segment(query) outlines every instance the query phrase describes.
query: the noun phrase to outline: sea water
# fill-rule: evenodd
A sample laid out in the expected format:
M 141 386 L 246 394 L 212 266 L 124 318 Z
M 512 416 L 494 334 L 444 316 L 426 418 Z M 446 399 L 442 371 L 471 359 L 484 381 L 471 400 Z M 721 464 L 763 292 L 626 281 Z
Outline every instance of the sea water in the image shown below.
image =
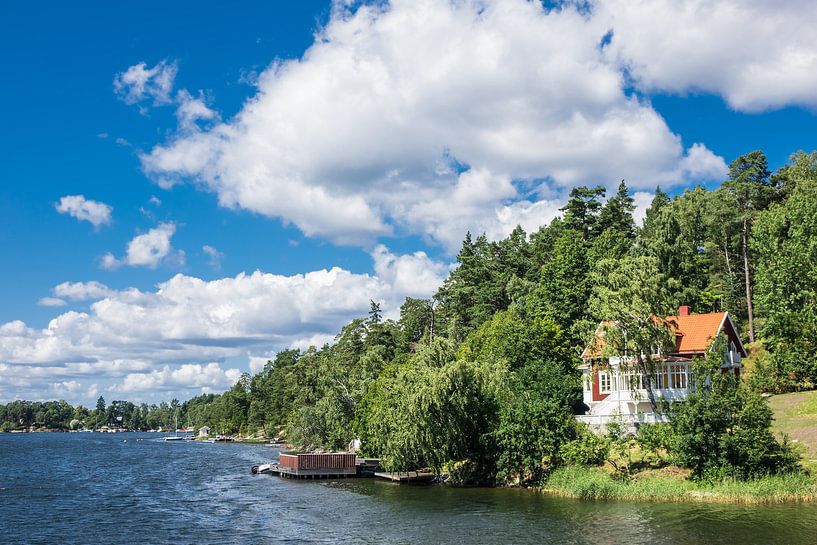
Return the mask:
M 163 442 L 157 433 L 37 433 L 29 434 L 0 434 L 0 544 L 235 544 L 302 543 L 429 544 L 817 544 L 817 506 L 809 504 L 751 506 L 692 503 L 675 504 L 587 501 L 553 498 L 531 490 L 455 488 L 433 485 L 403 485 L 366 479 L 300 481 L 250 473 L 251 466 L 276 459 L 277 449 L 263 445 L 197 443 L 190 441 Z

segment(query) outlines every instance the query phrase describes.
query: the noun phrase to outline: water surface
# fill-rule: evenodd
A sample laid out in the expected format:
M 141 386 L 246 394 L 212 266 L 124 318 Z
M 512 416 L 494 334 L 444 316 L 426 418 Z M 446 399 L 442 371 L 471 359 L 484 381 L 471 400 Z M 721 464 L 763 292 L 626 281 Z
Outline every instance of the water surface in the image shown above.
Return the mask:
M 817 544 L 817 505 L 758 506 L 592 502 L 554 498 L 527 490 L 483 489 L 456 489 L 438 486 L 407 486 L 365 479 L 330 481 L 300 481 L 250 475 L 250 467 L 278 456 L 270 446 L 181 442 L 164 443 L 156 434 L 0 434 L 0 544 L 242 544 L 311 543 L 420 544 L 710 544 Z

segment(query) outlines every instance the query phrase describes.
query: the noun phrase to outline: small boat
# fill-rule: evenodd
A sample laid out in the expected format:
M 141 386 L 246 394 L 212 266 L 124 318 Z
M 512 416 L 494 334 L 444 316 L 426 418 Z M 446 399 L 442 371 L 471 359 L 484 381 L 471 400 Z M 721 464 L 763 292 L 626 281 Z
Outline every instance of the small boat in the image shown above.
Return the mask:
M 252 466 L 251 471 L 252 474 L 263 474 L 269 472 L 272 468 L 273 464 L 261 464 L 263 465 Z
M 165 437 L 164 436 L 164 440 L 165 442 L 172 441 L 182 441 L 187 439 L 187 436 L 182 436 L 178 435 L 179 430 L 178 425 L 178 417 L 176 417 L 175 428 L 174 426 L 175 431 L 173 436 Z

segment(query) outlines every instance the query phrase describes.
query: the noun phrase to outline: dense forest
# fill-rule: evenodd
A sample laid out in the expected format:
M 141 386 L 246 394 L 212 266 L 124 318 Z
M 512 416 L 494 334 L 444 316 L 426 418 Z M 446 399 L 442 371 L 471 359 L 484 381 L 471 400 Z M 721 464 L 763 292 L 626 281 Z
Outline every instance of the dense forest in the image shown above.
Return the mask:
M 291 445 L 308 449 L 341 450 L 358 437 L 365 454 L 382 458 L 386 467 L 396 469 L 434 468 L 464 482 L 534 483 L 558 465 L 610 462 L 628 472 L 624 446 L 636 440 L 643 450 L 692 470 L 695 476 L 713 474 L 745 477 L 792 469 L 797 457 L 768 431 L 772 415 L 760 394 L 816 388 L 817 367 L 817 153 L 796 152 L 787 165 L 772 173 L 762 152 L 756 150 L 731 162 L 728 179 L 715 189 L 697 187 L 672 198 L 658 187 L 642 227 L 633 221 L 634 204 L 624 180 L 609 199 L 603 187 L 574 187 L 560 217 L 529 235 L 518 226 L 506 239 L 494 242 L 467 234 L 457 257 L 457 266 L 431 300 L 406 299 L 396 320 L 383 319 L 379 304 L 373 300 L 369 314 L 344 325 L 333 343 L 304 350 L 283 350 L 256 376 L 245 375 L 227 392 L 163 406 L 102 407 L 89 411 L 59 402 L 31 406 L 24 418 L 16 402 L 0 408 L 0 420 L 7 429 L 25 422 L 66 426 L 69 419 L 90 427 L 122 415 L 124 424 L 135 429 L 152 428 L 178 417 L 180 424 L 207 425 L 220 433 L 283 435 Z M 636 439 L 611 429 L 607 437 L 596 436 L 575 423 L 573 415 L 582 410 L 577 358 L 601 319 L 648 321 L 650 316 L 672 314 L 679 305 L 690 305 L 694 312 L 730 311 L 751 353 L 739 385 L 722 376 L 711 380 L 714 362 L 697 362 L 698 390 L 685 402 L 666 409 L 674 414 L 670 426 L 644 426 Z

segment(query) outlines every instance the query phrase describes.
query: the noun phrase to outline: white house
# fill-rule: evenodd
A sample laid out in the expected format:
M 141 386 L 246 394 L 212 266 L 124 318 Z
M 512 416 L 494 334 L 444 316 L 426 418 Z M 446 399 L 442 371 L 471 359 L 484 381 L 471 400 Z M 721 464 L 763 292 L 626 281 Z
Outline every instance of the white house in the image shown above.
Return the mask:
M 199 428 L 198 435 L 200 437 L 208 437 L 210 434 L 210 428 L 206 426 L 201 426 L 203 427 Z
M 644 383 L 643 375 L 627 364 L 626 358 L 616 357 L 603 358 L 601 354 L 604 343 L 605 327 L 601 323 L 596 332 L 596 340 L 582 352 L 583 401 L 589 408 L 588 414 L 576 416 L 577 420 L 589 424 L 591 428 L 603 430 L 608 422 L 615 417 L 631 430 L 641 424 L 667 421 L 665 415 L 654 413 Z M 685 398 L 689 391 L 692 358 L 704 356 L 718 337 L 722 335 L 728 341 L 721 372 L 732 372 L 740 376 L 742 358 L 748 355 L 727 312 L 700 314 L 691 314 L 689 306 L 681 306 L 676 316 L 668 316 L 664 318 L 675 338 L 675 346 L 670 354 L 654 354 L 650 356 L 656 363 L 652 384 L 655 398 L 673 401 Z

